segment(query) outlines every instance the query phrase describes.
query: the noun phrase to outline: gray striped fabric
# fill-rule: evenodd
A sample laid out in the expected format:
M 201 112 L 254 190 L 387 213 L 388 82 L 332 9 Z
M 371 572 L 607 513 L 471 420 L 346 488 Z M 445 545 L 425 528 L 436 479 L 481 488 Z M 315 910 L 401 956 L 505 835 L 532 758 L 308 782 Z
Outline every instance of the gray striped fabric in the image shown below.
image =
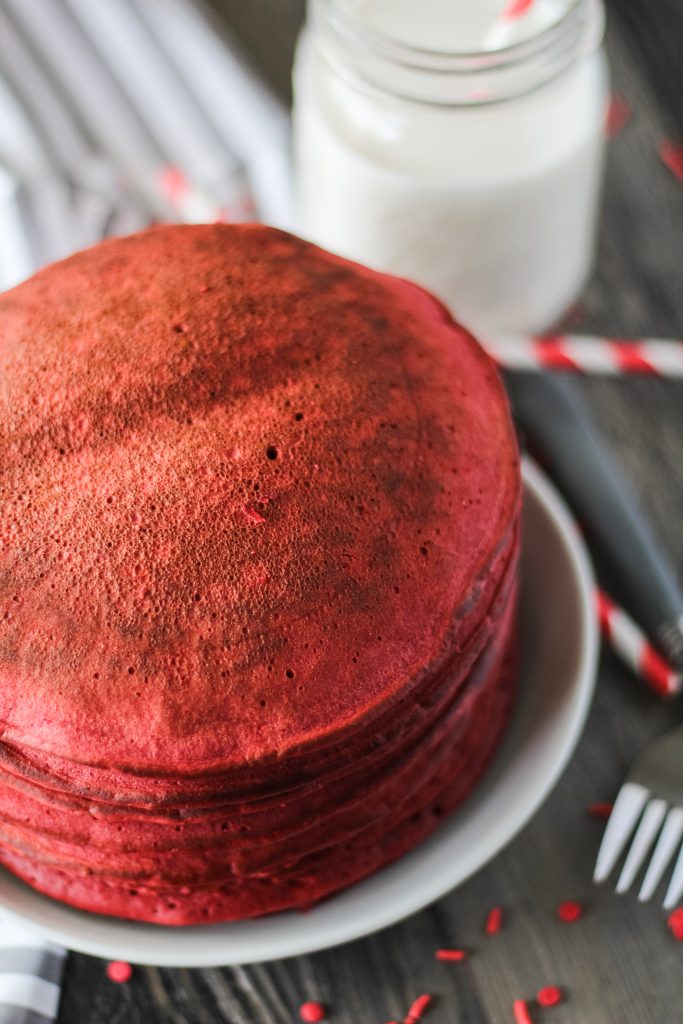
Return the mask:
M 35 934 L 0 914 L 0 1024 L 49 1024 L 56 1018 L 66 951 L 45 941 Z
M 237 50 L 192 0 L 46 0 L 0 0 L 0 286 L 10 286 L 44 263 L 110 235 L 128 233 L 153 220 L 195 221 L 260 219 L 284 227 L 290 222 L 287 143 L 289 118 Z
M 290 219 L 288 167 L 288 117 L 232 43 L 193 0 L 0 0 L 0 290 L 11 287 L 46 263 L 109 236 L 132 232 L 155 220 L 191 221 L 260 219 L 286 228 Z M 56 1018 L 65 952 L 18 926 L 0 914 L 0 1024 L 46 1024 Z
M 0 1004 L 0 1024 L 50 1024 L 54 1020 L 54 1016 L 48 1016 L 25 1007 Z

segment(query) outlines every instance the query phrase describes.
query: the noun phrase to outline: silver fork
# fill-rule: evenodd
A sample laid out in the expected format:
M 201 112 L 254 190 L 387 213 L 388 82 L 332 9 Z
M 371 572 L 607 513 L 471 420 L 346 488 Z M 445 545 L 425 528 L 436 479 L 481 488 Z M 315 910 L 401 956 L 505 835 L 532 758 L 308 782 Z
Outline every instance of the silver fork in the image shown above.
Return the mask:
M 656 841 L 638 896 L 641 901 L 649 900 L 677 852 L 677 859 L 663 903 L 665 910 L 674 907 L 683 895 L 683 724 L 648 744 L 637 758 L 620 790 L 607 824 L 597 859 L 593 878 L 594 882 L 602 882 L 608 877 L 635 830 L 615 891 L 620 894 L 628 891 Z

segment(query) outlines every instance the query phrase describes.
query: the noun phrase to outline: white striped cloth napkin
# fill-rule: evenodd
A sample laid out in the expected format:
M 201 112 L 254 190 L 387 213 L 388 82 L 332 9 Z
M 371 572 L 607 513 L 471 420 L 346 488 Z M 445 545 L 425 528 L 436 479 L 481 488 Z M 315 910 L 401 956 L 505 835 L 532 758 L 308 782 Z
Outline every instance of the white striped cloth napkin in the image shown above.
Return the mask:
M 285 228 L 290 222 L 288 114 L 247 63 L 233 40 L 192 0 L 49 0 L 0 0 L 0 283 L 7 288 L 39 266 L 111 234 L 124 234 L 155 220 L 194 221 L 258 219 Z
M 66 955 L 66 950 L 46 942 L 32 932 L 16 924 L 0 914 L 0 1024 L 50 1024 L 56 1017 L 59 1004 L 61 983 Z
M 183 0 L 0 0 L 0 290 L 11 287 L 45 264 L 108 236 L 132 232 L 155 220 L 194 221 L 259 219 L 285 228 L 289 223 L 288 114 L 250 67 L 238 47 L 197 1 Z M 46 1024 L 56 1019 L 65 952 L 11 922 L 0 913 L 0 1024 Z

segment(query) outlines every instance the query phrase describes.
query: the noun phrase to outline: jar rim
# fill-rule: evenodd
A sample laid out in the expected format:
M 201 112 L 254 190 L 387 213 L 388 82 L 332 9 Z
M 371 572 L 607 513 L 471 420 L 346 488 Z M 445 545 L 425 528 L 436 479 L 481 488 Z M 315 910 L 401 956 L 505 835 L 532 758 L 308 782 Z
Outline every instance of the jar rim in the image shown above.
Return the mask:
M 459 72 L 470 74 L 482 70 L 491 70 L 524 60 L 552 45 L 573 26 L 586 6 L 586 0 L 568 0 L 567 8 L 558 19 L 527 38 L 493 49 L 473 49 L 469 50 L 441 49 L 418 46 L 405 42 L 364 23 L 361 19 L 354 17 L 343 0 L 310 0 L 315 13 L 320 13 L 336 29 L 354 41 L 367 46 L 387 57 L 393 56 L 399 63 L 414 70 Z M 434 67 L 434 60 L 440 62 L 453 62 L 451 67 Z
M 355 15 L 344 0 L 309 0 L 310 23 L 328 60 L 343 77 L 351 76 L 358 86 L 406 101 L 437 106 L 481 106 L 500 102 L 532 91 L 556 77 L 579 56 L 598 47 L 604 30 L 604 10 L 601 0 L 570 0 L 558 20 L 526 39 L 493 50 L 456 51 L 429 49 L 402 42 L 369 25 Z

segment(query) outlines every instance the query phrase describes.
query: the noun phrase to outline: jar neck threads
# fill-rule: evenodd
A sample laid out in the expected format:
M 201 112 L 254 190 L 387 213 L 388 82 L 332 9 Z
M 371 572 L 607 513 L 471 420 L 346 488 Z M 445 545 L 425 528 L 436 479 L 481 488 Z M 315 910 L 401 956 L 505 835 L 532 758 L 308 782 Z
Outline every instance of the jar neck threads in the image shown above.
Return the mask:
M 415 47 L 392 38 L 365 23 L 344 0 L 310 0 L 309 19 L 321 53 L 340 76 L 352 79 L 354 86 L 401 100 L 439 106 L 480 106 L 502 102 L 532 92 L 560 75 L 584 54 L 598 48 L 604 31 L 604 13 L 601 0 L 571 0 L 565 12 L 556 22 L 534 36 L 506 47 L 490 51 L 452 52 Z

